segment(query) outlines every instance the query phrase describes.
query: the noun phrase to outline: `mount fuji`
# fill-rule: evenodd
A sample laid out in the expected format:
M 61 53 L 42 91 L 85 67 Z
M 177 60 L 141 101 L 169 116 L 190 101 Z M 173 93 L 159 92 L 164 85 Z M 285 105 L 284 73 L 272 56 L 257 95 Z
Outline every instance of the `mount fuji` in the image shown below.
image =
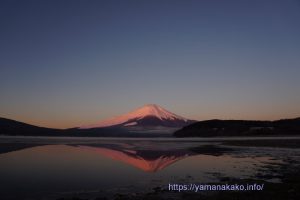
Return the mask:
M 85 126 L 81 126 L 80 129 L 102 128 L 107 127 L 114 127 L 123 128 L 132 131 L 151 130 L 151 131 L 155 130 L 160 131 L 164 129 L 172 130 L 177 129 L 195 122 L 194 120 L 190 120 L 175 114 L 155 104 L 147 104 L 143 106 L 126 114 L 125 114 L 109 119 L 100 122 L 95 124 Z

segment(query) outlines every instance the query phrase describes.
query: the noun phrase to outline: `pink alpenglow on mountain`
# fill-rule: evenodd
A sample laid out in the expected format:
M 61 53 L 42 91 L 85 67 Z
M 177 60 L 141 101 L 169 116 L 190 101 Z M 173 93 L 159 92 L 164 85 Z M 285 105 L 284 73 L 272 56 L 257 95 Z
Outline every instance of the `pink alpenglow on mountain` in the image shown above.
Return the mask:
M 144 106 L 126 114 L 122 115 L 106 120 L 100 122 L 96 124 L 79 127 L 82 129 L 94 128 L 111 127 L 122 127 L 126 128 L 131 127 L 183 127 L 195 121 L 179 116 L 155 104 L 148 104 Z

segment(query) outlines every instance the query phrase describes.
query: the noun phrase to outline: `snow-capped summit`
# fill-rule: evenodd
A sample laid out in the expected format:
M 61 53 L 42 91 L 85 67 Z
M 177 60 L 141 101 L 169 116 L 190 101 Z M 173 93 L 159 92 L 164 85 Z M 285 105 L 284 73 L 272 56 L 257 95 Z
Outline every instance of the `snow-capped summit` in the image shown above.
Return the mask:
M 109 127 L 113 126 L 130 127 L 152 126 L 173 127 L 181 127 L 190 124 L 192 121 L 180 116 L 173 113 L 155 104 L 147 104 L 142 107 L 123 115 L 118 116 L 107 120 L 105 120 L 93 125 L 84 126 L 80 127 L 84 129 L 88 128 L 92 128 Z
M 148 116 L 154 116 L 162 120 L 167 119 L 180 119 L 186 121 L 187 121 L 187 119 L 178 115 L 175 114 L 155 104 L 147 104 L 140 108 L 127 114 L 127 116 L 139 118 L 142 118 Z

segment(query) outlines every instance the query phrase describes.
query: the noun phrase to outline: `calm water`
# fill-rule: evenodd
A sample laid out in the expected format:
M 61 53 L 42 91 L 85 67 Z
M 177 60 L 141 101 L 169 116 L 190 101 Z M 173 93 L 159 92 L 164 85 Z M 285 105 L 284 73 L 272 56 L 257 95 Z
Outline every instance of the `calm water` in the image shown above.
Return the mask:
M 146 192 L 155 187 L 167 188 L 168 183 L 195 183 L 218 182 L 220 177 L 245 178 L 254 177 L 263 168 L 271 165 L 275 166 L 284 162 L 283 158 L 288 156 L 293 159 L 299 159 L 299 149 L 255 147 L 235 147 L 222 145 L 222 138 L 216 139 L 133 139 L 91 138 L 28 138 L 0 137 L 0 183 L 1 187 L 0 191 L 2 199 L 34 199 L 38 198 L 55 199 L 59 197 L 83 193 L 91 196 L 100 194 L 111 196 L 117 193 Z M 280 179 L 264 179 L 271 182 L 280 182 Z M 242 138 L 234 138 L 238 140 Z

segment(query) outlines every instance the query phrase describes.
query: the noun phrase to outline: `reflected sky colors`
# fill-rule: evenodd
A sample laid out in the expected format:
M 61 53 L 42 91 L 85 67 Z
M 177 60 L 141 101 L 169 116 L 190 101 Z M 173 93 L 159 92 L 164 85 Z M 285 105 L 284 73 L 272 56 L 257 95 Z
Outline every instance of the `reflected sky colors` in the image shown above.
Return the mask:
M 0 116 L 44 126 L 62 128 L 73 127 L 85 124 L 92 124 L 100 120 L 124 113 L 148 103 L 155 103 L 185 117 L 198 120 L 215 118 L 228 119 L 274 119 L 298 117 L 300 112 L 300 66 L 300 2 L 295 0 L 287 1 L 219 1 L 213 0 L 195 1 L 191 0 L 179 1 L 118 1 L 0 1 L 0 89 L 1 93 L 0 104 Z
M 227 177 L 243 179 L 254 177 L 263 168 L 281 163 L 282 155 L 294 155 L 299 151 L 290 149 L 286 151 L 282 149 L 278 150 L 274 149 L 264 150 L 254 148 L 241 150 L 221 147 L 215 142 L 161 141 L 155 141 L 137 140 L 133 141 L 119 140 L 110 140 L 86 143 L 82 141 L 74 141 L 70 139 L 64 144 L 60 144 L 64 140 L 58 140 L 51 144 L 43 144 L 44 139 L 27 139 L 22 142 L 8 143 L 14 139 L 5 139 L 1 142 L 0 163 L 0 194 L 2 198 L 9 199 L 27 198 L 39 199 L 43 197 L 47 199 L 58 199 L 58 197 L 81 193 L 94 194 L 115 194 L 119 192 L 146 192 L 156 187 L 165 188 L 169 182 L 176 183 L 200 183 L 219 182 L 221 177 Z M 275 181 L 266 177 L 261 179 L 271 182 Z M 5 146 L 15 148 L 9 151 Z

